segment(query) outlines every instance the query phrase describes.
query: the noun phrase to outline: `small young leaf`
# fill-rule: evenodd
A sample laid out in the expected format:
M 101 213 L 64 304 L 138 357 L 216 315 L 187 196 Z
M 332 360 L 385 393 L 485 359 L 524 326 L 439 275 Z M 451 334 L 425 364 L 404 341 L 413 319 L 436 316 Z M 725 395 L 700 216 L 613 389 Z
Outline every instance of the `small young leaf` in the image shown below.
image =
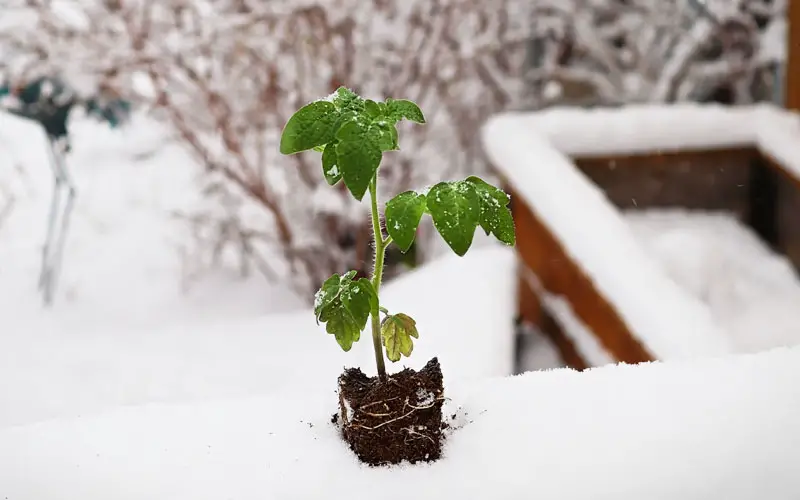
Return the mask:
M 335 147 L 337 143 L 335 140 L 326 145 L 322 155 L 322 164 L 324 176 L 328 184 L 332 186 L 339 182 L 342 178 L 342 173 L 338 166 L 338 161 Z
M 296 112 L 287 122 L 283 130 L 280 142 L 280 152 L 287 155 L 296 153 L 324 145 L 334 139 L 335 127 L 339 114 L 334 104 L 327 101 L 316 101 L 306 105 Z
M 355 114 L 359 114 L 365 110 L 365 100 L 351 90 L 342 86 L 337 89 L 332 100 L 338 110 L 351 112 Z
M 385 102 L 377 102 L 378 105 L 380 109 L 380 112 L 381 116 L 388 116 L 388 107 Z
M 364 109 L 366 114 L 371 118 L 376 118 L 382 115 L 381 109 L 379 105 L 375 101 L 371 100 L 366 100 Z
M 387 202 L 385 210 L 386 228 L 388 233 L 403 253 L 409 250 L 414 241 L 416 232 L 425 209 L 426 201 L 426 196 L 412 191 L 408 191 L 399 194 Z
M 367 126 L 359 121 L 350 121 L 342 126 L 337 133 L 338 144 L 336 146 L 336 151 L 338 162 L 338 166 L 341 171 L 345 184 L 356 200 L 361 201 L 377 171 L 382 157 L 381 149 L 376 143 Z
M 388 359 L 393 362 L 399 361 L 402 355 L 409 357 L 413 350 L 413 342 L 410 337 L 419 338 L 415 320 L 404 314 L 399 314 L 387 316 L 383 321 L 381 327 L 381 332 L 383 343 L 386 349 L 386 354 Z
M 383 120 L 380 120 L 373 123 L 370 127 L 369 132 L 382 151 L 389 151 L 398 150 L 398 135 L 395 125 Z
M 480 224 L 488 236 L 491 232 L 499 240 L 508 245 L 515 245 L 515 230 L 513 218 L 508 205 L 510 200 L 508 195 L 504 191 L 489 184 L 475 176 L 470 176 L 464 181 L 473 185 L 481 201 L 480 220 Z
M 395 122 L 405 118 L 416 123 L 425 124 L 425 119 L 421 110 L 413 101 L 403 99 L 397 100 L 389 98 L 386 102 L 388 114 Z
M 465 255 L 472 243 L 475 229 L 479 225 L 481 201 L 472 184 L 461 181 L 455 182 L 442 182 L 435 185 L 429 190 L 427 197 L 427 207 L 433 219 L 434 226 L 453 251 L 460 256 Z
M 318 325 L 323 310 L 333 303 L 338 298 L 341 287 L 341 278 L 338 274 L 334 274 L 325 281 L 320 289 L 315 293 L 314 310 Z

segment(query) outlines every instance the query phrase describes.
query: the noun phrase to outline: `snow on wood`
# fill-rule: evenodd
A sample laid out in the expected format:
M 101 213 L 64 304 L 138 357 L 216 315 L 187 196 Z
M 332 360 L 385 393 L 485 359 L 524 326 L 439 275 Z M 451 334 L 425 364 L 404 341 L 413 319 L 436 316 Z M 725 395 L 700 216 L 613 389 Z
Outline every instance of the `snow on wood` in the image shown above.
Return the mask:
M 630 105 L 619 108 L 553 108 L 533 113 L 512 115 L 521 126 L 544 136 L 556 149 L 569 156 L 594 156 L 698 150 L 750 145 L 759 148 L 763 153 L 777 160 L 798 178 L 800 178 L 800 157 L 795 146 L 800 140 L 800 116 L 766 104 L 734 107 L 682 103 L 665 105 L 659 104 Z
M 597 367 L 616 363 L 615 358 L 607 351 L 588 326 L 584 324 L 572 309 L 570 304 L 564 297 L 542 292 L 541 296 L 542 304 L 558 322 L 565 334 L 572 342 L 589 366 Z
M 777 108 L 765 107 L 760 110 L 758 120 L 754 120 L 753 126 L 756 134 L 756 144 L 763 154 L 777 163 L 781 167 L 795 178 L 800 180 L 800 152 L 797 147 L 800 142 L 800 116 L 795 112 L 787 112 Z
M 621 317 L 646 348 L 659 359 L 666 359 L 731 352 L 730 344 L 723 329 L 716 323 L 705 305 L 687 294 L 665 274 L 656 261 L 645 253 L 634 237 L 629 227 L 601 190 L 582 175 L 564 154 L 554 148 L 536 127 L 533 114 L 504 114 L 492 118 L 483 129 L 484 146 L 493 163 L 525 201 L 545 222 L 554 236 L 562 243 L 567 253 L 579 263 L 598 289 L 616 308 Z M 581 134 L 590 134 L 577 123 L 570 128 L 576 133 L 576 143 L 581 144 Z M 598 126 L 594 131 L 597 137 L 601 132 Z
M 800 347 L 757 354 L 703 360 L 610 366 L 580 373 L 565 369 L 487 380 L 479 384 L 446 383 L 448 413 L 457 415 L 441 461 L 429 465 L 371 468 L 360 465 L 337 434 L 330 418 L 336 407 L 336 393 L 321 386 L 309 391 L 285 390 L 252 398 L 184 405 L 152 405 L 121 409 L 95 416 L 54 421 L 0 430 L 0 493 L 13 500 L 79 499 L 85 500 L 262 499 L 403 499 L 488 499 L 551 498 L 568 499 L 794 499 L 800 487 L 796 464 L 800 462 L 800 393 L 795 386 L 800 374 Z

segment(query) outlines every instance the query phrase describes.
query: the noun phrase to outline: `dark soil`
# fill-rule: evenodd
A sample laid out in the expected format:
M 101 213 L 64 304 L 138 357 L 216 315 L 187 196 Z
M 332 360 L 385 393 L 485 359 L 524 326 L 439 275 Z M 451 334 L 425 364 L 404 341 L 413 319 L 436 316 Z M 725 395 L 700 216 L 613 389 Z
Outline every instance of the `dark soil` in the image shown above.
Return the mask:
M 443 391 L 443 379 L 438 359 L 433 357 L 419 373 L 409 368 L 390 376 L 384 384 L 376 377 L 368 377 L 358 368 L 347 369 L 339 378 L 339 395 L 340 407 L 339 420 L 344 438 L 362 462 L 372 465 L 398 464 L 403 461 L 413 463 L 434 461 L 441 458 L 443 421 L 442 417 Z

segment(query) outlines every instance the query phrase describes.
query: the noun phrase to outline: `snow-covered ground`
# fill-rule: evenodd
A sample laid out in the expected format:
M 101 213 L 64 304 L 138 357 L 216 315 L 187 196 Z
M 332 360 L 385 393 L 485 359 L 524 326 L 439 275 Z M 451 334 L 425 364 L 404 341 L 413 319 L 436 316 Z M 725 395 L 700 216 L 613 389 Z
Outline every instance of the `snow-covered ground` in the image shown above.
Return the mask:
M 259 397 L 184 405 L 152 405 L 115 410 L 99 415 L 0 430 L 0 493 L 12 500 L 43 500 L 73 498 L 84 500 L 263 499 L 409 499 L 517 499 L 521 498 L 706 500 L 710 498 L 792 500 L 800 494 L 800 427 L 800 390 L 800 347 L 722 359 L 612 366 L 581 373 L 563 369 L 465 384 L 448 380 L 446 411 L 457 430 L 447 439 L 443 459 L 431 465 L 374 469 L 360 465 L 337 434 L 330 421 L 337 394 L 327 386 L 300 392 L 277 392 Z
M 784 256 L 777 254 L 761 241 L 755 233 L 730 214 L 674 210 L 654 210 L 650 211 L 629 211 L 624 215 L 642 245 L 659 261 L 669 276 L 689 293 L 708 305 L 714 316 L 732 338 L 736 351 L 759 352 L 770 348 L 800 344 L 800 282 L 792 265 Z
M 206 274 L 202 280 L 190 282 L 189 277 L 193 265 L 186 223 L 171 216 L 174 211 L 189 211 L 198 204 L 196 179 L 197 167 L 184 151 L 166 139 L 164 129 L 138 115 L 130 126 L 116 131 L 90 120 L 73 120 L 73 152 L 66 158 L 78 189 L 77 200 L 66 242 L 58 294 L 53 309 L 44 312 L 37 284 L 49 205 L 53 189 L 43 131 L 32 123 L 0 112 L 0 186 L 15 199 L 12 211 L 0 226 L 0 299 L 5 329 L 29 329 L 33 323 L 54 326 L 60 331 L 133 327 L 149 328 L 169 324 L 195 324 L 222 318 L 299 309 L 304 303 L 289 292 L 272 293 L 272 287 L 261 276 L 244 283 L 235 272 L 216 271 Z

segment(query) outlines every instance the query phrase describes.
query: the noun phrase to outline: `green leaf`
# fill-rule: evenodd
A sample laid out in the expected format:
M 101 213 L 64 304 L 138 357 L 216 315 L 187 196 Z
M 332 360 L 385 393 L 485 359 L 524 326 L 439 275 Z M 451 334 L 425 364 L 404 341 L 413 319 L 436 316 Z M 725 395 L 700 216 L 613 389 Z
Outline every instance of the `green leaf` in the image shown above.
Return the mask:
M 341 170 L 344 182 L 356 200 L 361 201 L 377 171 L 382 157 L 382 152 L 375 140 L 375 136 L 369 132 L 369 127 L 357 119 L 344 124 L 338 131 L 337 136 L 339 142 L 336 146 L 339 170 Z
M 283 130 L 280 142 L 280 152 L 287 155 L 296 153 L 327 144 L 334 139 L 335 128 L 339 115 L 335 105 L 328 101 L 320 100 L 308 104 L 296 112 L 287 122 Z
M 473 185 L 481 201 L 480 220 L 480 224 L 488 236 L 491 232 L 500 241 L 508 245 L 515 245 L 515 230 L 513 218 L 510 210 L 508 206 L 510 199 L 507 193 L 500 189 L 487 183 L 478 177 L 472 175 L 464 181 Z
M 387 202 L 385 210 L 386 228 L 388 233 L 403 253 L 409 250 L 414 241 L 416 232 L 425 209 L 426 203 L 426 196 L 412 191 L 408 191 L 399 194 Z
M 460 181 L 455 182 L 442 182 L 435 185 L 428 192 L 426 205 L 433 219 L 434 226 L 453 251 L 460 256 L 465 255 L 472 243 L 475 230 L 480 222 L 481 201 L 475 189 L 471 183 Z
M 370 281 L 364 278 L 353 281 L 357 271 L 350 271 L 341 277 L 335 274 L 325 281 L 315 296 L 315 305 L 314 310 L 318 322 L 326 323 L 326 331 L 333 335 L 344 351 L 349 351 L 353 343 L 358 341 L 371 312 L 378 310 L 378 297 Z
M 389 98 L 386 101 L 388 115 L 396 122 L 404 118 L 416 123 L 425 124 L 425 119 L 422 112 L 416 103 L 412 101 L 403 99 L 397 100 Z
M 359 325 L 365 326 L 370 313 L 378 310 L 378 299 L 374 289 L 370 281 L 364 278 L 362 278 L 357 281 L 350 283 L 348 287 L 342 291 L 341 296 L 342 303 Z
M 342 306 L 330 309 L 326 317 L 326 331 L 334 336 L 337 342 L 345 352 L 349 351 L 352 347 L 353 343 L 360 339 L 360 332 L 364 329 L 358 325 L 357 321 L 347 309 Z
M 336 150 L 337 141 L 332 141 L 326 145 L 322 155 L 322 167 L 324 176 L 328 184 L 332 186 L 339 182 L 342 178 L 342 173 L 338 166 L 338 162 Z
M 415 320 L 404 314 L 400 313 L 395 315 L 389 315 L 383 321 L 381 327 L 381 334 L 387 357 L 390 361 L 395 362 L 399 361 L 402 355 L 409 357 L 413 350 L 413 342 L 410 337 L 419 338 Z

